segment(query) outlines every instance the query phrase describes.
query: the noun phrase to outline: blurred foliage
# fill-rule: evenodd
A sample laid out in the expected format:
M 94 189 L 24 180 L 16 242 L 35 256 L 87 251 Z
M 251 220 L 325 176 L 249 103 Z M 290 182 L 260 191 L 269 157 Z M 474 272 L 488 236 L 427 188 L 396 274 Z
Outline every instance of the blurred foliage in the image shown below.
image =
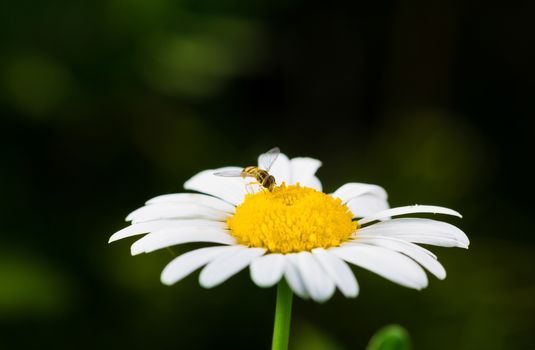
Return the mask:
M 49 114 L 54 111 L 55 107 L 62 105 L 69 96 L 72 85 L 71 78 L 64 68 L 53 60 L 42 57 L 38 54 L 20 54 L 10 59 L 5 65 L 3 71 L 4 83 L 5 89 L 9 99 L 23 112 L 30 116 L 37 117 L 41 115 Z
M 151 86 L 165 93 L 182 96 L 200 97 L 206 95 L 212 95 L 221 90 L 230 78 L 244 74 L 255 65 L 259 58 L 259 46 L 258 42 L 261 38 L 258 27 L 254 23 L 241 20 L 225 18 L 197 18 L 198 22 L 204 22 L 202 29 L 197 29 L 190 33 L 178 35 L 167 38 L 149 38 L 146 43 L 145 54 L 147 59 L 141 61 L 140 73 L 144 75 Z M 196 18 L 188 18 L 190 22 L 195 22 Z M 247 46 L 250 50 L 241 50 Z
M 315 327 L 304 320 L 298 320 L 293 322 L 295 326 L 291 331 L 291 337 L 289 347 L 290 349 L 301 350 L 344 350 L 345 348 L 339 344 L 339 343 L 333 336 L 328 334 L 320 328 Z
M 153 195 L 181 191 L 185 180 L 202 169 L 252 163 L 259 153 L 277 145 L 290 156 L 312 156 L 324 161 L 319 173 L 327 192 L 349 181 L 379 183 L 389 191 L 391 205 L 426 203 L 448 206 L 463 212 L 464 220 L 450 220 L 466 231 L 472 241 L 469 251 L 433 248 L 449 273 L 445 282 L 430 278 L 430 287 L 421 292 L 404 289 L 361 269 L 356 270 L 362 292 L 356 300 L 348 300 L 339 295 L 324 305 L 295 300 L 292 345 L 295 349 L 364 349 L 371 335 L 386 324 L 400 324 L 409 329 L 414 349 L 531 349 L 535 341 L 534 250 L 531 158 L 535 140 L 533 93 L 535 67 L 530 42 L 535 3 L 519 1 L 508 4 L 439 1 L 349 2 L 339 1 L 317 4 L 297 0 L 260 2 L 170 0 L 50 1 L 21 0 L 0 3 L 0 132 L 0 184 L 0 337 L 2 349 L 20 349 L 41 347 L 93 349 L 270 348 L 275 290 L 255 288 L 245 271 L 213 291 L 200 288 L 194 275 L 170 288 L 159 284 L 159 273 L 172 256 L 167 250 L 131 258 L 128 240 L 107 246 L 108 236 L 125 225 L 123 218 Z M 175 249 L 176 255 L 192 247 L 188 245 Z
M 410 339 L 408 334 L 406 330 L 402 327 L 398 325 L 391 325 L 383 328 L 378 331 L 372 338 L 370 342 L 366 348 L 366 350 L 409 350 L 412 348 L 410 344 Z
M 69 311 L 75 301 L 75 291 L 71 285 L 68 277 L 61 274 L 61 268 L 49 265 L 48 261 L 40 261 L 33 256 L 15 255 L 4 248 L 0 257 L 0 278 L 3 282 L 0 286 L 0 320 L 4 321 L 11 318 L 42 317 L 52 316 Z

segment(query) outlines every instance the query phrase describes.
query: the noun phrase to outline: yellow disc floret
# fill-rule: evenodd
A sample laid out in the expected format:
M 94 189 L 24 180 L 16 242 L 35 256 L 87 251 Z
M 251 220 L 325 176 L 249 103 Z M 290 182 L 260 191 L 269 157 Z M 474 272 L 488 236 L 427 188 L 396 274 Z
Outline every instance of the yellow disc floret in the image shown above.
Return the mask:
M 352 220 L 353 215 L 340 199 L 335 198 L 311 188 L 302 187 L 298 184 L 287 186 L 284 183 L 270 191 L 264 190 L 257 193 L 246 195 L 244 202 L 236 208 L 235 214 L 226 221 L 232 235 L 237 239 L 238 243 L 252 247 L 260 247 L 265 248 L 274 253 L 287 253 L 305 251 L 320 247 L 327 248 L 339 245 L 350 238 L 351 234 L 357 230 L 357 223 Z

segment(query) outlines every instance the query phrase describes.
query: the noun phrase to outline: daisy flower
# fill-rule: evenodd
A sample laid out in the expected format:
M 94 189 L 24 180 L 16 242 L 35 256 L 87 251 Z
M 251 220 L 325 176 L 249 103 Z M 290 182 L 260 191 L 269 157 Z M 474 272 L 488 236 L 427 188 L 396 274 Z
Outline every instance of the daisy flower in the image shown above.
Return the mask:
M 291 291 L 301 297 L 324 303 L 338 290 L 346 297 L 357 297 L 360 288 L 349 264 L 366 269 L 402 286 L 419 290 L 428 286 L 428 279 L 424 269 L 439 279 L 446 278 L 446 271 L 432 252 L 416 244 L 468 248 L 469 240 L 459 228 L 444 222 L 423 218 L 397 218 L 401 215 L 427 213 L 461 216 L 457 211 L 439 206 L 417 205 L 389 208 L 386 191 L 380 186 L 361 183 L 347 183 L 328 195 L 322 191 L 321 181 L 314 175 L 322 163 L 317 159 L 303 157 L 290 159 L 275 149 L 259 156 L 259 168 L 268 170 L 277 183 L 268 189 L 258 185 L 250 185 L 251 178 L 217 176 L 243 173 L 243 167 L 228 167 L 202 171 L 184 184 L 184 188 L 199 193 L 181 193 L 164 195 L 153 198 L 125 218 L 132 224 L 110 236 L 110 242 L 137 235 L 145 235 L 131 245 L 132 256 L 176 245 L 197 242 L 216 244 L 192 250 L 175 258 L 163 270 L 160 281 L 170 286 L 200 268 L 199 283 L 206 288 L 216 287 L 248 266 L 253 283 L 261 287 L 269 287 L 279 283 L 278 300 L 286 298 L 291 303 Z M 278 301 L 276 317 L 285 317 L 280 311 Z

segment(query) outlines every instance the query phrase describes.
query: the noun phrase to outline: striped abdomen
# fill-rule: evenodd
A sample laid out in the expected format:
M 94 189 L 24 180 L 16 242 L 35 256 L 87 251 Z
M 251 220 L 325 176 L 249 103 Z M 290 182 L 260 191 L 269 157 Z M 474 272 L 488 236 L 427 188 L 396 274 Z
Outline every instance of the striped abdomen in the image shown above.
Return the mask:
M 265 188 L 271 191 L 276 184 L 275 178 L 266 171 L 257 167 L 253 166 L 249 166 L 244 168 L 242 172 L 244 174 L 244 178 L 246 176 L 254 177 L 260 185 L 261 184 Z

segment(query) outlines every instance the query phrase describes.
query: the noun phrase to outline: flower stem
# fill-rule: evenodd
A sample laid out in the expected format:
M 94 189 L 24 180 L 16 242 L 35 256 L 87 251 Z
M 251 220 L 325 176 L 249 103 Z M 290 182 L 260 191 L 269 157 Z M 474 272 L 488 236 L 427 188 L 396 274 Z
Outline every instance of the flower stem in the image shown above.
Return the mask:
M 283 278 L 278 284 L 275 317 L 274 330 L 272 344 L 272 350 L 287 350 L 288 346 L 291 317 L 292 301 L 293 295 L 291 289 Z

